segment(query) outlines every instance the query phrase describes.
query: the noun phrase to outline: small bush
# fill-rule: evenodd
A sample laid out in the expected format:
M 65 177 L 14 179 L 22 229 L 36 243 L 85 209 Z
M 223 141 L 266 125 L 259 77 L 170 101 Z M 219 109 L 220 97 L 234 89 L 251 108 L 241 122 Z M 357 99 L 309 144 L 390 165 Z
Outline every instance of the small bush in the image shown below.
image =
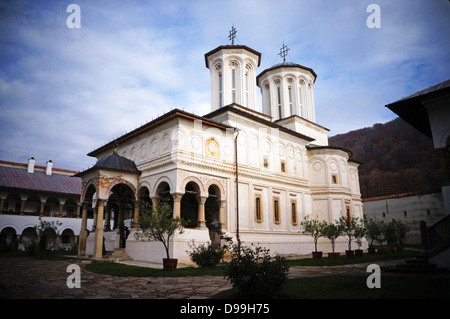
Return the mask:
M 252 245 L 250 246 L 242 246 L 240 255 L 235 246 L 233 250 L 233 258 L 228 264 L 225 271 L 225 276 L 235 288 L 239 291 L 242 296 L 253 298 L 273 298 L 281 289 L 283 284 L 287 279 L 287 275 L 289 270 L 289 266 L 286 258 L 277 255 L 275 258 L 270 258 L 269 249 Z
M 193 241 L 190 245 L 192 252 L 188 252 L 191 260 L 195 263 L 200 267 L 213 267 L 220 263 L 224 256 L 225 252 L 224 248 L 217 247 L 210 244 L 206 245 L 207 244 L 201 244 L 196 247 Z

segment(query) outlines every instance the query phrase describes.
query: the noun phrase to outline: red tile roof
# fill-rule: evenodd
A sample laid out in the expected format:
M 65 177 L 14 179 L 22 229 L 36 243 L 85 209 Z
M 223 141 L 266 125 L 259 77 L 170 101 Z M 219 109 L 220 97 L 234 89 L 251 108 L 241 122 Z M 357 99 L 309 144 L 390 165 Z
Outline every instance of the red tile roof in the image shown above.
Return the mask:
M 72 175 L 58 173 L 58 169 L 53 169 L 52 175 L 46 175 L 45 171 L 37 170 L 35 169 L 33 173 L 28 173 L 26 165 L 15 165 L 18 167 L 6 166 L 0 165 L 0 187 L 2 187 L 38 191 L 60 193 L 77 195 L 81 195 L 81 186 L 82 188 L 81 178 L 70 176 Z M 70 172 L 65 170 L 63 171 Z

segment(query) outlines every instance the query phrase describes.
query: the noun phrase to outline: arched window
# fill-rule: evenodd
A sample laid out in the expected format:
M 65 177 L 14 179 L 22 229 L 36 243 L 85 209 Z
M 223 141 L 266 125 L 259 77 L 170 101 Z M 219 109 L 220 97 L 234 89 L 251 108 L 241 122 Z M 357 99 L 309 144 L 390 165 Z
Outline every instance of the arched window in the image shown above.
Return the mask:
M 223 107 L 223 79 L 222 72 L 219 72 L 218 76 L 219 84 L 219 107 Z
M 248 71 L 246 71 L 245 76 L 245 104 L 246 102 L 245 106 L 248 107 L 249 105 L 249 93 L 248 88 L 249 90 L 248 81 Z
M 291 86 L 288 87 L 289 103 L 290 111 L 290 115 L 293 115 L 294 113 L 292 99 L 292 90 Z
M 299 82 L 299 101 L 300 105 L 299 106 L 300 114 L 302 117 L 306 117 L 305 108 L 305 97 L 306 95 L 305 90 L 305 86 L 306 84 L 304 80 L 302 78 Z
M 266 100 L 267 106 L 266 110 L 268 111 L 268 115 L 272 116 L 271 103 L 270 87 L 269 83 L 266 83 L 264 87 L 265 87 L 266 91 Z

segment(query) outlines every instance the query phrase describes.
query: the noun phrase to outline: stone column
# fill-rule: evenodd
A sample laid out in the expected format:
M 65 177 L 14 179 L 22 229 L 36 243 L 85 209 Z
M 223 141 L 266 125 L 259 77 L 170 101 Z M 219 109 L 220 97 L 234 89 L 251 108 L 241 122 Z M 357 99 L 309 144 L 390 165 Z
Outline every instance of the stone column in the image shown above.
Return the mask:
M 134 212 L 132 228 L 140 228 L 139 217 L 140 213 L 140 209 L 141 201 L 137 200 L 136 200 L 134 204 Z
M 45 205 L 45 201 L 41 201 L 40 207 L 40 211 L 39 214 L 41 218 L 44 214 Z
M 81 228 L 79 238 L 78 252 L 78 256 L 84 256 L 86 252 L 87 230 L 87 210 L 88 206 L 85 202 L 82 205 L 82 217 Z
M 198 209 L 198 225 L 200 229 L 206 229 L 205 214 L 205 204 L 207 197 L 199 196 L 198 199 L 199 206 Z
M 76 218 L 80 218 L 80 212 L 81 204 L 77 203 L 76 214 Z
M 173 218 L 180 218 L 181 216 L 181 201 L 183 194 L 180 194 L 176 193 L 172 195 L 173 199 Z
M 21 202 L 20 211 L 20 215 L 24 215 L 24 211 L 25 207 L 26 199 L 24 201 L 22 198 Z
M 58 216 L 61 217 L 63 213 L 64 203 L 60 203 L 59 207 L 59 211 Z
M 103 233 L 104 235 L 103 226 L 104 204 L 104 200 L 98 199 L 97 202 L 97 223 L 95 232 L 94 247 L 94 259 L 101 259 L 103 254 Z
M 219 217 L 220 227 L 221 231 L 223 231 L 227 228 L 226 221 L 226 200 L 221 200 L 220 203 Z

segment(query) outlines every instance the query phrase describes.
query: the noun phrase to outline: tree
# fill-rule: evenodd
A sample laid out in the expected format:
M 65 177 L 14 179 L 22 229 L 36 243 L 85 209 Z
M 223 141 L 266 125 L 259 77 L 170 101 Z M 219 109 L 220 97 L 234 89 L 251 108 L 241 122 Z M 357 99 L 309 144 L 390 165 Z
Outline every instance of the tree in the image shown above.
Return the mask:
M 355 236 L 355 232 L 357 228 L 357 225 L 359 221 L 359 217 L 352 217 L 348 215 L 344 216 L 341 215 L 341 216 L 338 221 L 338 225 L 340 226 L 342 230 L 344 235 L 347 236 L 348 240 L 348 251 L 351 251 L 351 243 Z
M 168 201 L 163 200 L 156 206 L 152 206 L 148 203 L 142 203 L 141 210 L 140 222 L 142 230 L 136 231 L 134 235 L 137 240 L 151 240 L 160 241 L 164 246 L 168 260 L 170 257 L 170 243 L 171 237 L 178 231 L 179 235 L 184 231 L 182 219 L 178 217 L 173 219 L 172 214 L 173 209 Z
M 407 232 L 410 230 L 409 226 L 408 226 L 400 221 L 395 219 L 392 219 L 392 221 L 386 224 L 385 229 L 384 227 L 385 239 L 386 240 L 388 245 L 395 248 L 399 248 L 403 247 L 403 242 Z
M 42 252 L 46 250 L 47 250 L 46 243 L 46 237 L 50 235 L 52 231 L 58 235 L 59 234 L 58 227 L 62 225 L 62 222 L 57 221 L 59 220 L 53 221 L 43 220 L 40 216 L 39 218 L 39 223 L 33 227 L 37 235 L 37 237 L 33 245 L 37 252 L 39 250 Z
M 316 219 L 311 219 L 310 216 L 305 216 L 304 220 L 300 222 L 300 226 L 301 230 L 300 231 L 304 234 L 310 235 L 313 238 L 315 246 L 315 252 L 317 252 L 317 246 L 318 240 L 319 238 L 324 236 L 324 230 L 327 225 L 327 221 L 320 221 Z
M 383 233 L 385 225 L 384 226 L 384 221 L 378 219 L 370 218 L 365 218 L 364 224 L 366 236 L 370 239 L 369 243 L 369 247 L 373 249 L 373 246 L 374 242 L 381 243 L 383 240 Z
M 323 231 L 324 236 L 331 241 L 332 251 L 334 254 L 335 252 L 335 240 L 342 234 L 342 230 L 340 226 L 336 224 L 332 223 L 327 223 Z

